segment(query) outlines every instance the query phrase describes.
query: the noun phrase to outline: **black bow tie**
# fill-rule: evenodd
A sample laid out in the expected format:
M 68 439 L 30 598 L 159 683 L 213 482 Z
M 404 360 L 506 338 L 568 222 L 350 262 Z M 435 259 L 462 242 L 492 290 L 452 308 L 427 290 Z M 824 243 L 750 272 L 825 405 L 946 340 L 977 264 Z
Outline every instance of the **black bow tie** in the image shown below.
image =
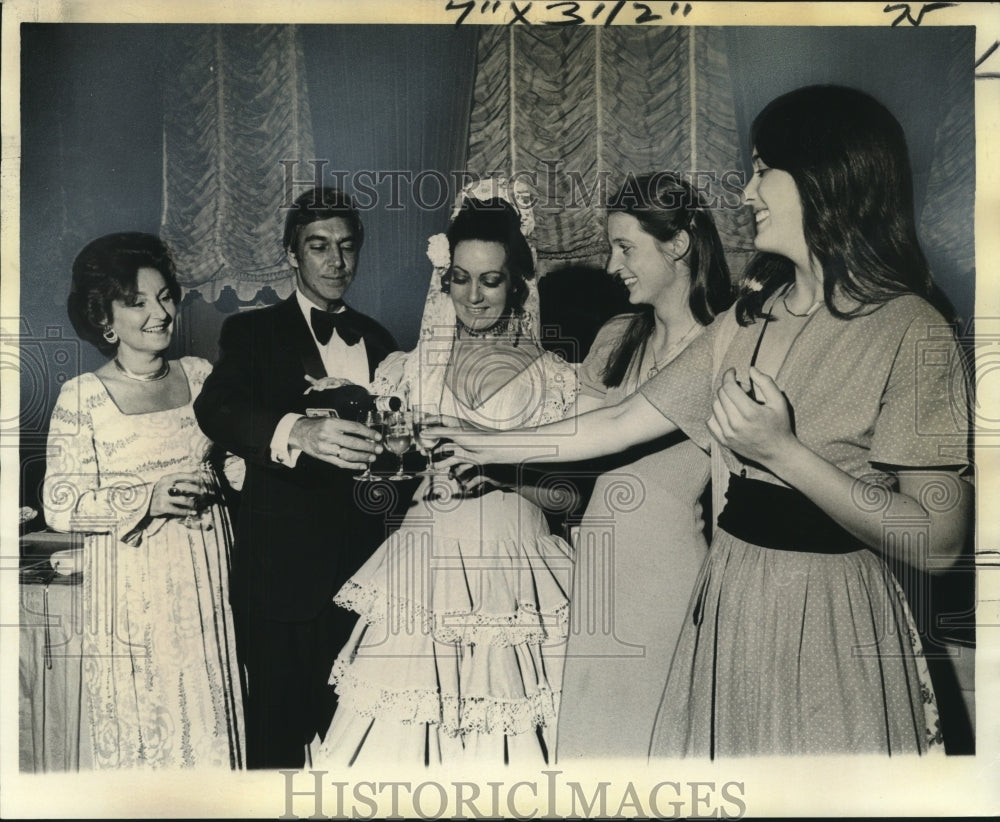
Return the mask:
M 346 311 L 336 312 L 324 312 L 312 307 L 310 314 L 310 321 L 313 332 L 321 345 L 326 345 L 330 340 L 335 329 L 343 341 L 349 346 L 356 344 L 361 338 L 361 331 L 352 320 L 350 312 Z

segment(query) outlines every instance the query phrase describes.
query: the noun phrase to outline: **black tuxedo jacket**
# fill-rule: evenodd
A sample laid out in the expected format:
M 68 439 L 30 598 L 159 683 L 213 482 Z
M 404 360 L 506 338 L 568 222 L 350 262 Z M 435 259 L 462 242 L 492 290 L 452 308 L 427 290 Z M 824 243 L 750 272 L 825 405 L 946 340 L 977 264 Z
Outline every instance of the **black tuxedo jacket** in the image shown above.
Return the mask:
M 219 359 L 193 406 L 200 426 L 210 439 L 245 460 L 248 468 L 240 500 L 230 589 L 234 607 L 254 608 L 267 618 L 282 621 L 300 621 L 314 618 L 385 537 L 386 510 L 367 503 L 351 472 L 301 454 L 293 469 L 271 460 L 270 445 L 275 428 L 286 412 L 303 412 L 307 374 L 318 379 L 327 375 L 307 324 L 294 295 L 280 304 L 228 317 L 221 330 Z M 374 320 L 347 307 L 363 332 L 371 378 L 378 363 L 397 347 L 391 335 Z

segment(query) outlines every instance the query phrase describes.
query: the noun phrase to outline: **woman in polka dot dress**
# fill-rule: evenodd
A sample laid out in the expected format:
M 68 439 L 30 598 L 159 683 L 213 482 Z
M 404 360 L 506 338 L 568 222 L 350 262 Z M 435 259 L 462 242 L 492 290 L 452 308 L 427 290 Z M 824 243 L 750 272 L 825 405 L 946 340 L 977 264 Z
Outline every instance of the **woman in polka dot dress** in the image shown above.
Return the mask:
M 532 456 L 537 446 L 556 447 L 561 460 L 579 460 L 614 452 L 679 428 L 712 453 L 718 488 L 726 497 L 672 662 L 650 745 L 651 756 L 733 756 L 865 753 L 902 754 L 943 750 L 934 694 L 908 605 L 888 564 L 901 561 L 933 573 L 946 569 L 962 549 L 970 522 L 971 490 L 963 475 L 968 468 L 966 387 L 959 350 L 942 314 L 932 305 L 936 293 L 915 233 L 908 155 L 901 127 L 881 104 L 854 89 L 817 85 L 785 94 L 766 107 L 752 125 L 754 175 L 745 188 L 745 201 L 755 210 L 757 255 L 747 271 L 737 303 L 635 395 L 607 408 L 538 430 L 527 448 L 488 435 L 457 434 L 453 461 L 514 461 Z

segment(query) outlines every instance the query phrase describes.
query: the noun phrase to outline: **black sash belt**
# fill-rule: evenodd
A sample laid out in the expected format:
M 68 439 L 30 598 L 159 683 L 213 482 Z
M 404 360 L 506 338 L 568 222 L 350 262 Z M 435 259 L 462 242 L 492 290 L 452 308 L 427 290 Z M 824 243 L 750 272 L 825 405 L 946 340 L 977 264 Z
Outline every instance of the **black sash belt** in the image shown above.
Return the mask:
M 760 546 L 779 550 L 833 554 L 848 553 L 868 548 L 843 528 L 804 495 L 798 491 L 771 483 L 730 474 L 725 508 L 718 517 L 718 526 L 736 538 Z

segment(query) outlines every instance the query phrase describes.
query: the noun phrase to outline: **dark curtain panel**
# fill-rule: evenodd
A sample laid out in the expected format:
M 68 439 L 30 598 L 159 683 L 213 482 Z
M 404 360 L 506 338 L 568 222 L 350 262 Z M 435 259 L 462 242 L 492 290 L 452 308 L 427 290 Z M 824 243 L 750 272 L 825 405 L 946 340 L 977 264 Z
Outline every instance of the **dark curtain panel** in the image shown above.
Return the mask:
M 477 27 L 402 26 L 302 26 L 299 33 L 305 50 L 316 157 L 326 162 L 327 179 L 339 172 L 346 188 L 357 196 L 366 234 L 357 276 L 349 294 L 351 305 L 383 322 L 404 349 L 415 345 L 432 266 L 425 255 L 427 238 L 446 229 L 456 187 L 454 173 L 465 170 L 471 94 L 475 71 Z M 308 178 L 310 169 L 302 169 L 301 177 Z
M 975 151 L 973 70 L 974 64 L 974 30 L 970 27 L 924 28 L 878 28 L 732 27 L 724 30 L 736 94 L 740 139 L 744 152 L 749 150 L 746 140 L 753 117 L 774 97 L 801 86 L 818 83 L 843 84 L 863 89 L 887 106 L 902 124 L 908 142 L 914 178 L 915 208 L 920 239 L 935 278 L 965 320 L 973 315 L 975 278 L 974 261 Z

